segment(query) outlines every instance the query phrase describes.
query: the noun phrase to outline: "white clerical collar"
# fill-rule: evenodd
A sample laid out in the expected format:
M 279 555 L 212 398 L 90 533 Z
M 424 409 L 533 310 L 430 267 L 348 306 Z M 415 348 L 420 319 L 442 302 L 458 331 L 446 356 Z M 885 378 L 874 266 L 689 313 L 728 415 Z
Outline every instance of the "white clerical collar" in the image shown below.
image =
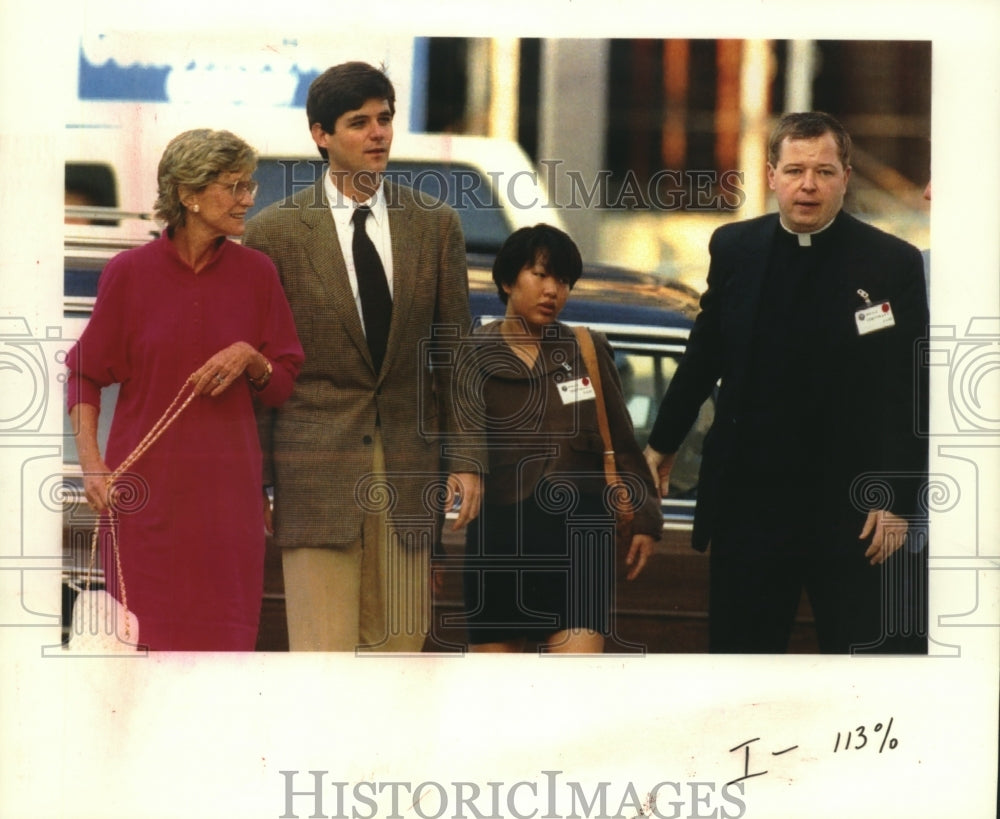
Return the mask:
M 779 216 L 779 223 L 785 231 L 797 237 L 799 247 L 807 247 L 812 245 L 812 237 L 821 233 L 831 226 L 836 217 L 817 230 L 810 232 L 797 232 L 792 230 L 784 224 L 783 220 Z

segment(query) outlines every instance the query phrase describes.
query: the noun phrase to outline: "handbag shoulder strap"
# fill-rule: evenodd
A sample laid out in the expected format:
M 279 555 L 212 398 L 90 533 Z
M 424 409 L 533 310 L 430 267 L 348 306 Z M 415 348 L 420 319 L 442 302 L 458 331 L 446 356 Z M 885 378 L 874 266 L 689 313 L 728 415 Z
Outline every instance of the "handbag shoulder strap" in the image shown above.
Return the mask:
M 594 387 L 598 425 L 604 446 L 603 454 L 605 475 L 609 484 L 617 482 L 617 470 L 615 462 L 615 455 L 607 415 L 600 373 L 600 369 L 592 336 L 588 328 L 584 326 L 574 326 L 574 332 L 584 363 Z
M 114 483 L 149 449 L 190 404 L 196 396 L 189 377 L 182 385 L 172 402 L 142 440 L 107 478 L 106 484 L 110 492 Z M 127 616 L 128 613 L 127 592 L 121 566 L 118 539 L 118 519 L 117 512 L 112 503 L 107 512 L 118 579 L 120 600 Z M 90 560 L 85 582 L 85 590 L 90 591 L 91 578 L 95 571 L 99 526 L 92 532 Z M 126 639 L 130 638 L 130 627 L 126 619 Z
M 574 331 L 580 351 L 594 388 L 598 424 L 604 447 L 603 456 L 604 473 L 607 484 L 615 489 L 613 500 L 619 523 L 626 525 L 632 520 L 634 511 L 628 492 L 622 490 L 619 479 L 602 386 L 599 364 L 592 336 L 588 328 L 583 326 L 575 326 Z

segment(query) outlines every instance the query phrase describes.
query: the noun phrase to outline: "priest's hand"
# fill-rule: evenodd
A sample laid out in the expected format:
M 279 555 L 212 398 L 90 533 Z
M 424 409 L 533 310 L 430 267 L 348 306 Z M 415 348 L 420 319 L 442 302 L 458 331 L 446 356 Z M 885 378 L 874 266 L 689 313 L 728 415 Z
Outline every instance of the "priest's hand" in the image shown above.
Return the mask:
M 882 563 L 903 545 L 908 528 L 908 522 L 886 510 L 870 510 L 858 539 L 863 540 L 871 536 L 871 541 L 864 554 L 870 560 L 870 564 L 874 566 Z

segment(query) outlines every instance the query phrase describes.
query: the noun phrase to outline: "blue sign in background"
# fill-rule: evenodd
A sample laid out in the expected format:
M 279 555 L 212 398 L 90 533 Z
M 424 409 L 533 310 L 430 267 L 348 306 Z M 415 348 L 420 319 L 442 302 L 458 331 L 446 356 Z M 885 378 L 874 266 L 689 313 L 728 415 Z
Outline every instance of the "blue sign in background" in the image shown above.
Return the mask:
M 167 78 L 174 67 L 166 65 L 158 66 L 122 66 L 112 59 L 101 65 L 96 65 L 87 60 L 82 46 L 79 50 L 78 85 L 78 95 L 81 100 L 101 101 L 170 102 L 167 92 Z M 314 70 L 303 71 L 294 66 L 292 72 L 297 75 L 298 83 L 288 107 L 304 107 L 309 86 L 320 73 Z

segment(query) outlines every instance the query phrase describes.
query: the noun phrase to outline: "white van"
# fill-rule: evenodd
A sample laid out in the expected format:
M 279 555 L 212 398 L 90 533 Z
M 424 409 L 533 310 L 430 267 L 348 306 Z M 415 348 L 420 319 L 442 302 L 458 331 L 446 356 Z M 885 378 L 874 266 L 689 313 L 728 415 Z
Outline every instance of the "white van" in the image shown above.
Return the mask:
M 68 204 L 93 204 L 135 213 L 149 213 L 156 198 L 156 168 L 165 146 L 174 135 L 194 127 L 225 128 L 239 135 L 258 150 L 260 159 L 256 177 L 261 186 L 252 213 L 312 183 L 323 163 L 309 135 L 304 109 L 283 108 L 219 107 L 211 109 L 177 104 L 88 105 L 89 123 L 78 123 L 67 126 L 66 188 Z M 399 182 L 447 202 L 459 212 L 469 252 L 493 253 L 512 231 L 544 221 L 565 229 L 557 209 L 548 202 L 544 181 L 520 146 L 513 142 L 489 137 L 449 134 L 417 134 L 396 130 L 387 175 Z

